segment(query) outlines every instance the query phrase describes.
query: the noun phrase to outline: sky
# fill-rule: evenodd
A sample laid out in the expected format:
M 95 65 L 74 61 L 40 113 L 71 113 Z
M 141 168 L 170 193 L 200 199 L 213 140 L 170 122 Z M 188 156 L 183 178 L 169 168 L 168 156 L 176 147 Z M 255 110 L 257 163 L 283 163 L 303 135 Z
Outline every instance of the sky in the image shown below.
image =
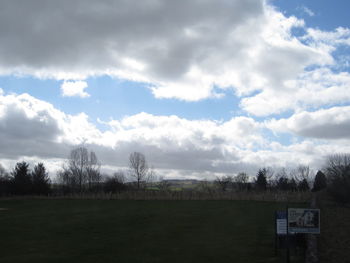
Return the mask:
M 30 1 L 0 0 L 0 164 L 10 171 L 18 160 L 31 163 L 44 162 L 52 177 L 65 162 L 71 150 L 81 145 L 96 153 L 105 173 L 127 168 L 129 154 L 135 151 L 143 153 L 157 175 L 167 178 L 205 179 L 242 172 L 254 175 L 260 167 L 285 168 L 291 169 L 299 165 L 309 165 L 314 171 L 321 169 L 326 157 L 335 153 L 350 153 L 350 23 L 347 12 L 350 8 L 350 2 L 346 0 L 329 1 L 309 0 L 214 0 L 146 0 L 142 1 L 130 0 L 67 0 L 57 1 L 35 0 Z

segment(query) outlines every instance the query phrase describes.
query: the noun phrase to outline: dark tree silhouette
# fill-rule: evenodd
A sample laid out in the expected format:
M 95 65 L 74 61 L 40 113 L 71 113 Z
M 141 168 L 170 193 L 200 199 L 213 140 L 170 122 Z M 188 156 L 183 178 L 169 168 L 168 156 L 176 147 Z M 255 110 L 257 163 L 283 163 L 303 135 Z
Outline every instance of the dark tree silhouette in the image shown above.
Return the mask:
M 240 190 L 247 190 L 249 186 L 249 182 L 248 184 L 249 179 L 248 175 L 242 171 L 235 176 L 233 180 L 236 185 L 239 191 Z
M 13 193 L 19 195 L 27 195 L 31 193 L 32 189 L 32 184 L 31 175 L 29 169 L 29 164 L 23 161 L 16 164 L 16 166 L 12 173 L 12 179 Z
M 104 192 L 109 193 L 118 193 L 123 191 L 126 190 L 125 177 L 123 173 L 121 172 L 117 172 L 112 175 L 114 176 L 108 177 L 106 178 L 104 184 L 104 189 L 103 187 Z
M 293 177 L 291 180 L 290 178 L 289 185 L 289 190 L 292 191 L 296 191 L 298 189 L 298 185 L 295 179 Z
M 299 169 L 297 170 L 293 170 L 288 174 L 285 168 L 283 168 L 276 174 L 277 180 L 276 178 L 275 185 L 276 189 L 283 191 L 294 191 L 298 190 L 298 187 L 302 181 L 304 183 L 300 186 L 303 188 L 306 188 L 305 182 L 307 185 L 307 180 L 303 181 L 305 179 L 298 179 L 302 177 L 296 173 Z
M 290 180 L 286 177 L 285 176 L 281 176 L 277 181 L 276 185 L 277 189 L 282 191 L 286 191 L 290 190 L 291 186 L 290 184 Z
M 260 190 L 266 190 L 267 188 L 267 169 L 265 168 L 261 168 L 263 169 L 259 169 L 257 175 L 255 183 L 257 189 Z
M 335 200 L 340 203 L 346 203 L 350 202 L 350 154 L 337 154 L 328 157 L 327 163 L 324 169 L 328 183 L 328 190 Z
M 327 181 L 326 176 L 322 171 L 318 171 L 315 177 L 315 178 L 312 191 L 316 192 L 326 188 L 327 186 Z
M 297 189 L 300 191 L 306 191 L 310 190 L 309 184 L 311 171 L 310 170 L 309 166 L 303 165 L 299 165 L 296 170 L 292 171 L 292 176 L 294 180 L 295 180 L 297 185 Z
M 78 186 L 77 178 L 74 177 L 69 170 L 65 166 L 63 169 L 58 171 L 57 174 L 58 189 L 61 193 L 66 194 L 74 192 L 78 192 L 79 187 Z
M 50 180 L 46 171 L 45 167 L 43 163 L 38 163 L 34 168 L 32 172 L 32 190 L 33 194 L 40 195 L 47 195 L 50 191 Z
M 11 179 L 9 175 L 6 170 L 5 170 L 1 164 L 0 165 L 0 196 L 5 196 L 10 194 L 11 192 Z
M 233 178 L 231 176 L 227 175 L 227 176 L 220 177 L 216 177 L 216 180 L 214 182 L 217 187 L 223 192 L 225 192 L 232 184 Z
M 297 187 L 299 191 L 309 191 L 310 189 L 308 182 L 306 179 L 304 179 L 299 182 Z

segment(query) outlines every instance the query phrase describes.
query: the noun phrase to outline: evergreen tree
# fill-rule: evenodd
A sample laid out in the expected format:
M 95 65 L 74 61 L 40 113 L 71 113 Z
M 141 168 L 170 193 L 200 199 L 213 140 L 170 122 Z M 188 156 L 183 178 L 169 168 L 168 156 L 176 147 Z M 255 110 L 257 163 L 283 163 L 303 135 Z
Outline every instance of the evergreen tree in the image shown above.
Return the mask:
M 256 187 L 259 190 L 266 190 L 267 186 L 267 177 L 266 179 L 267 172 L 266 168 L 262 168 L 264 169 L 259 169 L 258 173 L 257 174 L 256 183 L 255 181 Z
M 16 164 L 16 166 L 12 173 L 13 178 L 12 179 L 13 193 L 19 195 L 26 195 L 31 193 L 32 187 L 32 183 L 31 176 L 29 170 L 29 164 L 23 161 Z
M 34 168 L 32 172 L 32 180 L 33 188 L 32 190 L 33 194 L 40 195 L 47 195 L 50 191 L 50 180 L 46 171 L 45 167 L 43 163 L 38 163 Z
M 319 191 L 326 188 L 327 186 L 327 181 L 326 177 L 324 173 L 320 171 L 318 171 L 315 177 L 315 178 L 312 191 Z

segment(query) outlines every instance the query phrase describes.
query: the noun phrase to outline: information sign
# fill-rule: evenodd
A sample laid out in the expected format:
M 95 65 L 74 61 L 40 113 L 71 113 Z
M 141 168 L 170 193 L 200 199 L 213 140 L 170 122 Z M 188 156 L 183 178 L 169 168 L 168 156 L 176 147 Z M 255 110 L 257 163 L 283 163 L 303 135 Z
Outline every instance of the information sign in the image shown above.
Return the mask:
M 287 231 L 287 215 L 286 211 L 277 211 L 276 214 L 276 234 L 279 235 L 286 235 Z
M 320 232 L 320 210 L 318 209 L 302 208 L 288 208 L 288 227 L 289 233 L 306 233 L 319 234 Z

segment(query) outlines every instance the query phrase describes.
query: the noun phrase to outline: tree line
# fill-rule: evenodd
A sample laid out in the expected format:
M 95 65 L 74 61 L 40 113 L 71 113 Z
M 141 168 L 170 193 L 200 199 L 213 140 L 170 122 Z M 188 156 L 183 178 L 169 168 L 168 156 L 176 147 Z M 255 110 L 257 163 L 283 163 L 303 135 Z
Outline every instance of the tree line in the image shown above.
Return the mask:
M 3 195 L 45 195 L 49 194 L 51 189 L 49 176 L 43 163 L 39 163 L 34 166 L 33 170 L 29 170 L 29 164 L 23 161 L 18 163 L 10 174 L 6 172 L 4 168 L 0 165 L 0 196 Z
M 43 163 L 38 163 L 31 171 L 27 162 L 18 162 L 13 170 L 9 173 L 0 165 L 0 196 L 21 195 L 41 195 L 58 194 L 62 195 L 76 193 L 95 193 L 99 192 L 114 193 L 120 192 L 126 190 L 139 190 L 144 189 L 153 176 L 153 169 L 149 167 L 145 157 L 142 153 L 136 152 L 131 153 L 129 157 L 129 169 L 127 172 L 121 171 L 116 172 L 111 175 L 101 174 L 101 164 L 96 155 L 93 151 L 89 151 L 86 147 L 81 146 L 72 150 L 69 156 L 58 172 L 56 177 L 53 183 L 50 179 Z
M 275 173 L 272 168 L 260 168 L 257 173 L 254 179 L 251 181 L 246 173 L 242 172 L 234 176 L 229 176 L 217 177 L 214 182 L 218 189 L 224 192 L 231 190 L 247 190 L 264 191 L 268 190 L 289 191 L 318 191 L 327 187 L 327 180 L 325 175 L 322 171 L 318 171 L 313 181 L 310 169 L 308 166 L 301 165 L 288 173 L 284 167 Z
M 61 169 L 57 174 L 57 181 L 56 190 L 64 194 L 69 193 L 103 192 L 114 193 L 129 189 L 134 190 L 140 190 L 145 188 L 147 183 L 152 178 L 153 170 L 149 168 L 146 158 L 142 153 L 134 152 L 129 155 L 129 169 L 127 172 L 121 171 L 115 172 L 112 176 L 103 174 L 100 172 L 101 165 L 96 155 L 93 151 L 89 151 L 84 147 L 79 147 L 72 150 L 68 159 Z M 126 180 L 128 176 L 129 181 Z
M 150 181 L 155 178 L 153 170 L 147 163 L 145 155 L 136 151 L 129 155 L 129 171 L 119 171 L 109 175 L 101 174 L 101 164 L 94 152 L 83 146 L 79 146 L 71 151 L 69 156 L 57 173 L 56 180 L 51 181 L 43 163 L 37 163 L 31 171 L 27 162 L 18 162 L 9 174 L 0 164 L 0 196 L 21 195 L 41 195 L 58 194 L 62 195 L 74 193 L 95 193 L 99 192 L 116 193 L 128 190 L 137 191 L 146 189 Z M 212 184 L 202 184 L 202 188 L 210 187 L 210 191 L 214 190 L 223 192 L 230 191 L 265 191 L 269 190 L 286 191 L 319 191 L 325 189 L 338 201 L 344 203 L 350 202 L 350 154 L 337 154 L 328 157 L 324 167 L 312 176 L 308 166 L 300 166 L 288 172 L 283 168 L 275 172 L 270 168 L 260 168 L 252 181 L 247 173 L 241 172 L 234 176 L 217 177 Z M 170 191 L 170 185 L 167 180 L 160 179 L 153 185 L 160 191 Z

